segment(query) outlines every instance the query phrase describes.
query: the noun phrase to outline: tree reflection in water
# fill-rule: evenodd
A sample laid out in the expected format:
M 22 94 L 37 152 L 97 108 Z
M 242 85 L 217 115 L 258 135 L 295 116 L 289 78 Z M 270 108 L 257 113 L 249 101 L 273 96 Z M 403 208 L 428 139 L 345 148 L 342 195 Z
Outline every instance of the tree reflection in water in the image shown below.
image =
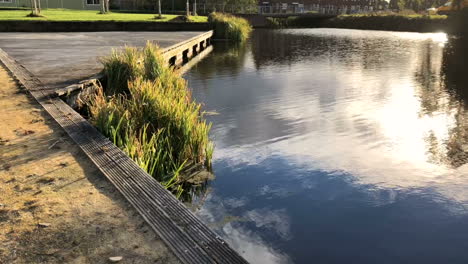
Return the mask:
M 438 263 L 450 256 L 452 263 L 466 263 L 466 235 L 468 188 L 466 159 L 468 124 L 467 100 L 466 41 L 437 34 L 327 29 L 297 29 L 291 30 L 263 30 L 254 32 L 249 43 L 226 54 L 214 52 L 187 75 L 196 98 L 205 104 L 207 110 L 214 110 L 220 114 L 209 117 L 213 124 L 212 135 L 216 145 L 214 167 L 217 178 L 211 184 L 211 189 L 198 214 L 247 258 L 254 263 L 284 263 L 290 261 L 309 264 L 311 255 L 320 263 L 371 263 L 380 262 Z
M 417 91 L 421 101 L 421 111 L 420 115 L 435 115 L 443 113 L 452 116 L 454 121 L 451 127 L 448 127 L 448 138 L 440 139 L 433 133 L 429 133 L 425 139 L 428 145 L 428 150 L 431 162 L 438 163 L 443 163 L 456 168 L 468 163 L 468 70 L 466 66 L 468 59 L 468 43 L 466 39 L 453 37 L 448 40 L 442 52 L 437 53 L 438 50 L 431 47 L 434 43 L 427 41 L 425 49 L 421 49 L 420 64 L 419 71 L 415 73 L 415 78 L 420 84 Z

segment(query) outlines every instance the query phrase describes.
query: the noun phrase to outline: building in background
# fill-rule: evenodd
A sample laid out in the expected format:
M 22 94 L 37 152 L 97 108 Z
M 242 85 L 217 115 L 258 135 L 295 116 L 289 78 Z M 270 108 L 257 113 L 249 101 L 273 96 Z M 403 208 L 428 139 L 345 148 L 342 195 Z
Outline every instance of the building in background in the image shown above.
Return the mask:
M 40 5 L 42 9 L 53 8 L 75 9 L 84 10 L 100 10 L 100 0 L 40 0 Z M 21 8 L 27 7 L 31 7 L 31 0 L 0 0 L 0 7 Z
M 303 0 L 299 1 L 289 0 L 272 0 L 268 1 L 259 1 L 259 13 L 301 13 L 312 12 L 336 14 L 342 14 L 365 13 L 378 11 L 387 9 L 388 3 L 384 0 Z
M 197 0 L 197 11 L 202 14 L 206 14 L 215 11 L 235 13 L 302 13 L 315 12 L 329 14 L 342 14 L 365 13 L 388 9 L 388 3 L 384 0 L 281 0 L 262 0 L 258 1 L 242 0 Z M 100 10 L 100 0 L 40 0 L 42 9 L 53 8 L 75 9 L 86 10 Z M 110 0 L 110 8 L 116 10 L 145 10 L 150 12 L 156 10 L 157 1 L 149 0 Z M 163 11 L 167 13 L 185 13 L 186 4 L 187 0 L 161 0 Z M 0 0 L 0 7 L 30 7 L 32 1 L 28 0 Z M 189 0 L 191 11 L 196 0 Z

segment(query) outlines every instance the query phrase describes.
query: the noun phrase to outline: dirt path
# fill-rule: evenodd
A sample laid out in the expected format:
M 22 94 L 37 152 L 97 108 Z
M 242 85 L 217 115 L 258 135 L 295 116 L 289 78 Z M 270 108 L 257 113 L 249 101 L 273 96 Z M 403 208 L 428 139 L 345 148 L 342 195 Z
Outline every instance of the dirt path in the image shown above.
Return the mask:
M 120 263 L 177 263 L 176 259 L 137 213 L 84 155 L 65 133 L 27 93 L 24 89 L 19 87 L 0 63 L 0 246 L 0 263 L 109 263 L 109 257 L 122 256 Z

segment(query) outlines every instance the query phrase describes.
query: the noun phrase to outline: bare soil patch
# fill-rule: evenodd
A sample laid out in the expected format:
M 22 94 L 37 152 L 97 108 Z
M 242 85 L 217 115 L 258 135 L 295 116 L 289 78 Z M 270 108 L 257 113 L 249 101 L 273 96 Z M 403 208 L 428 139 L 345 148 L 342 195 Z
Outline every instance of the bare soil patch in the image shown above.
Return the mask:
M 13 79 L 0 64 L 0 246 L 0 263 L 111 263 L 109 258 L 123 256 L 119 263 L 177 263 L 177 260 L 139 215 L 97 169 L 65 133 L 31 97 Z

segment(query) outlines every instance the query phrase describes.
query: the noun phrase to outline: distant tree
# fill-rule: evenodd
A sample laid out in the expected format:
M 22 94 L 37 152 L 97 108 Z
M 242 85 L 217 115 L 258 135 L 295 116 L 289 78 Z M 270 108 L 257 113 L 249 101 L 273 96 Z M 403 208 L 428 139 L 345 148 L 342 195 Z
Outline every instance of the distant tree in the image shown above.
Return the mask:
M 109 0 L 100 0 L 100 12 L 101 14 L 105 14 L 109 12 Z
M 194 0 L 193 5 L 193 15 L 196 16 L 197 16 L 197 4 L 196 0 Z
M 258 5 L 258 1 L 256 0 L 207 0 L 206 3 L 209 6 L 215 6 L 217 11 L 223 12 L 227 12 L 240 13 L 252 8 L 256 10 L 256 6 Z
M 161 19 L 162 17 L 161 4 L 161 0 L 158 0 L 158 18 Z
M 433 7 L 437 7 L 441 6 L 446 3 L 447 0 L 390 0 L 389 5 L 389 7 L 393 10 L 397 9 L 401 11 L 402 10 L 408 9 L 417 12 L 423 11 L 429 8 Z M 456 1 L 464 1 L 462 0 L 453 0 Z
M 397 2 L 397 6 L 399 10 L 403 10 L 405 9 L 407 5 L 407 1 L 405 0 L 398 0 Z
M 31 16 L 40 16 L 41 10 L 40 4 L 40 0 L 31 0 Z
M 390 0 L 389 4 L 389 8 L 392 10 L 396 10 L 399 9 L 398 2 L 398 0 Z
M 464 0 L 453 0 L 452 3 L 452 7 L 453 5 L 454 9 L 458 11 L 461 10 L 462 2 Z
M 408 1 L 408 3 L 407 8 L 410 9 L 414 10 L 415 12 L 419 12 L 423 10 L 424 10 L 423 3 L 422 5 L 422 0 L 410 0 L 412 1 Z

